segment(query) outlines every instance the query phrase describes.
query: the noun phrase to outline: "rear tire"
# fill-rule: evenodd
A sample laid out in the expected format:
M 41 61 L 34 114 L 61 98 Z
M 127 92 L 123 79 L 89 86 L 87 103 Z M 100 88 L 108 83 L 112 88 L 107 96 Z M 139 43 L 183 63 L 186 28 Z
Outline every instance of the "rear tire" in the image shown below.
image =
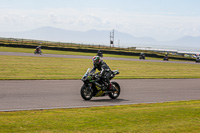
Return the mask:
M 92 90 L 90 92 L 88 88 L 88 86 L 87 88 L 84 84 L 81 88 L 80 92 L 83 99 L 86 100 L 90 100 L 92 97 L 92 93 L 93 95 Z
M 112 99 L 116 99 L 120 94 L 121 90 L 119 84 L 116 82 L 111 82 L 113 86 L 116 90 L 117 91 L 111 91 L 113 92 L 109 93 L 109 97 Z

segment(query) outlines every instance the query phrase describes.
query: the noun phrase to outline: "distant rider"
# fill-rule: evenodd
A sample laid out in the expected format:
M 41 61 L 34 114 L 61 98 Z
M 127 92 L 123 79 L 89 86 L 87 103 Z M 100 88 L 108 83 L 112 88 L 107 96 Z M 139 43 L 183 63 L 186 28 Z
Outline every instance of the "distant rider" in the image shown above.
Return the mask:
M 166 55 L 163 57 L 167 59 L 168 58 L 168 54 L 164 54 Z
M 102 58 L 103 56 L 103 54 L 101 50 L 98 50 L 97 55 L 98 56 Z
M 145 59 L 145 53 L 141 52 L 140 55 L 141 58 L 144 59 Z
M 93 74 L 96 70 L 97 68 L 100 72 L 100 74 L 96 77 L 101 79 L 103 80 L 102 89 L 103 91 L 107 90 L 108 86 L 109 84 L 110 86 L 110 77 L 112 72 L 111 71 L 111 70 L 107 64 L 102 60 L 101 60 L 99 56 L 94 56 L 93 59 L 93 69 L 91 71 Z
M 41 50 L 41 46 L 37 46 L 36 49 L 37 52 L 40 52 Z

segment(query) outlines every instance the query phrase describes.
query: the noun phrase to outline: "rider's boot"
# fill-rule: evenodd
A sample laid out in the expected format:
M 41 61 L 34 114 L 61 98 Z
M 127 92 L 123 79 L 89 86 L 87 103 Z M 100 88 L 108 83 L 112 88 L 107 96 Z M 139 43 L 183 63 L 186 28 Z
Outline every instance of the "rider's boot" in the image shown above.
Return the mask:
M 106 91 L 108 87 L 106 84 L 103 84 L 101 88 L 102 91 Z
M 102 91 L 106 91 L 108 87 L 108 83 L 105 82 L 103 83 L 101 89 L 102 87 Z

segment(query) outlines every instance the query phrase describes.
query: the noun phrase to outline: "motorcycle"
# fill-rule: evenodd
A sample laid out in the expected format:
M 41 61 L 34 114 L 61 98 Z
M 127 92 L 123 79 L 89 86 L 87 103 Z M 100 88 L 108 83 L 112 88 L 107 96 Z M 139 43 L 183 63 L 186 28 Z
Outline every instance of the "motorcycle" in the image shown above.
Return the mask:
M 169 59 L 168 55 L 167 57 L 166 55 L 163 59 L 163 61 L 168 61 Z
M 99 51 L 98 49 L 97 56 L 98 56 L 102 58 L 103 58 L 103 54 L 100 49 Z
M 40 54 L 41 56 L 42 52 L 42 51 L 37 49 L 35 49 L 34 54 Z
M 196 59 L 196 63 L 200 63 L 200 57 L 197 57 Z
M 93 97 L 97 97 L 106 96 L 108 95 L 111 99 L 116 99 L 120 94 L 120 85 L 116 82 L 112 81 L 108 86 L 108 87 L 104 92 L 101 88 L 102 86 L 102 82 L 101 79 L 99 79 L 97 75 L 101 74 L 99 73 L 101 72 L 93 73 L 90 72 L 91 70 L 89 67 L 86 72 L 82 78 L 81 80 L 82 80 L 84 84 L 82 86 L 80 91 L 81 95 L 84 100 L 89 100 Z M 114 78 L 120 72 L 117 70 L 113 70 L 111 74 L 110 80 Z
M 145 60 L 145 55 L 141 55 L 139 58 L 141 61 L 142 59 Z

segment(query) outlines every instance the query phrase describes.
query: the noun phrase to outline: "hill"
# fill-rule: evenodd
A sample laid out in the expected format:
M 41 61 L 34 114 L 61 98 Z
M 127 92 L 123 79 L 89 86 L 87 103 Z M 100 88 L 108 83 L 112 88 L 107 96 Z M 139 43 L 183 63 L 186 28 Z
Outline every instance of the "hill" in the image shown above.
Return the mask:
M 95 44 L 108 45 L 110 40 L 110 32 L 112 31 L 106 30 L 89 30 L 84 32 L 80 31 L 75 31 L 59 29 L 60 28 L 46 27 L 42 27 L 40 28 L 28 31 L 22 32 L 0 32 L 0 36 L 2 37 L 11 38 L 9 37 L 16 38 L 34 39 L 39 40 L 46 40 L 51 41 L 66 42 L 82 43 L 91 44 Z M 122 43 L 127 45 L 132 44 L 152 44 L 156 42 L 156 40 L 150 37 L 135 37 L 130 34 L 117 31 L 115 31 L 115 44 L 119 45 L 118 44 L 118 40 L 119 41 Z
M 110 34 L 111 30 L 94 30 L 96 29 L 85 31 L 77 31 L 67 30 L 51 27 L 42 27 L 37 29 L 21 32 L 0 32 L 0 37 L 11 38 L 20 38 L 29 39 L 42 40 L 60 42 L 88 44 L 106 45 L 108 46 L 110 42 Z M 166 48 L 170 47 L 172 49 L 179 49 L 182 47 L 186 47 L 190 48 L 193 47 L 193 49 L 200 48 L 200 36 L 196 37 L 188 36 L 183 37 L 179 39 L 171 41 L 160 42 L 150 37 L 136 37 L 128 33 L 121 32 L 115 30 L 114 35 L 115 33 L 114 38 L 115 42 L 114 43 L 116 47 L 147 47 L 162 48 Z

